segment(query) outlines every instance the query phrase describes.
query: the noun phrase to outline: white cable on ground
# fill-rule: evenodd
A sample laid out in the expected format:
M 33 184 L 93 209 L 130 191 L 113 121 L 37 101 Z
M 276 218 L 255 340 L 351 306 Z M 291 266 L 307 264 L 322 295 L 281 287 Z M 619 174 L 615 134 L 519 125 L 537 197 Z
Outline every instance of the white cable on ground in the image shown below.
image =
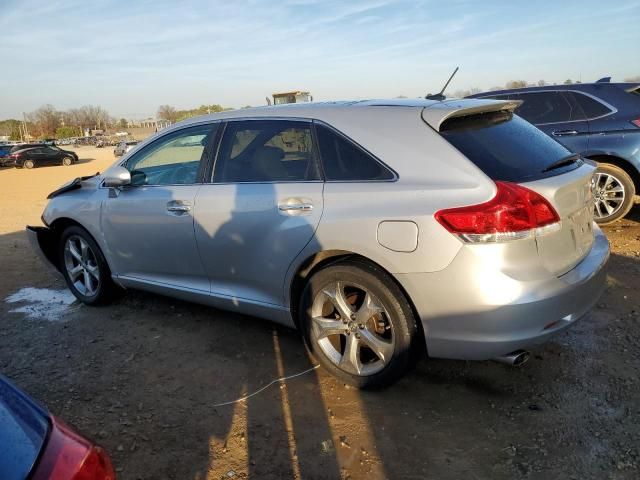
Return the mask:
M 316 365 L 304 371 L 288 376 L 286 376 L 275 379 L 268 384 L 262 387 L 256 391 L 250 394 L 244 396 L 235 400 L 216 404 L 212 405 L 212 407 L 219 407 L 233 404 L 241 402 L 246 400 L 253 396 L 257 395 L 271 386 L 276 383 L 281 382 L 297 377 L 301 376 L 310 372 L 318 368 L 321 365 Z

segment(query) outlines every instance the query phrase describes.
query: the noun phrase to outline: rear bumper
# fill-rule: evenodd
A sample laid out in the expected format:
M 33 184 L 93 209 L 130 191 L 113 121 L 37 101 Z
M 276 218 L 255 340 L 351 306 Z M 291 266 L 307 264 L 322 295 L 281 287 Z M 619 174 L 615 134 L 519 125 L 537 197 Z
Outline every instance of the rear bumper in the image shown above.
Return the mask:
M 48 227 L 28 226 L 26 228 L 27 235 L 32 248 L 50 271 L 56 275 L 61 275 L 57 265 L 56 245 L 57 243 L 52 231 Z
M 485 360 L 542 343 L 567 328 L 589 311 L 598 300 L 606 285 L 606 266 L 609 255 L 609 242 L 598 227 L 594 227 L 595 241 L 589 254 L 573 269 L 560 277 L 542 278 L 535 274 L 519 273 L 517 279 L 496 269 L 491 271 L 472 254 L 459 254 L 451 265 L 441 272 L 418 274 L 402 274 L 396 276 L 413 301 L 424 328 L 428 353 L 430 357 L 475 360 Z

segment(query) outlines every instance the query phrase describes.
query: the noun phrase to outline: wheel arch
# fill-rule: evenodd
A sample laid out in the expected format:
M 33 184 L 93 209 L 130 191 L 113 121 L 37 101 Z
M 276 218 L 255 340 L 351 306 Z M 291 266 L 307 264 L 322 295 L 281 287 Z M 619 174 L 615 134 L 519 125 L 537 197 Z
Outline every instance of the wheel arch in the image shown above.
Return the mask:
M 405 297 L 413 313 L 418 333 L 416 336 L 417 344 L 414 349 L 418 354 L 420 349 L 426 352 L 426 339 L 423 325 L 412 298 L 408 294 L 406 290 L 396 277 L 380 264 L 363 255 L 351 251 L 343 250 L 323 250 L 310 255 L 301 263 L 292 278 L 289 288 L 289 305 L 291 313 L 295 325 L 300 331 L 299 318 L 299 306 L 303 291 L 308 281 L 316 272 L 333 264 L 346 260 L 365 263 L 383 271 L 396 285 Z
M 621 157 L 615 155 L 604 153 L 593 153 L 584 156 L 587 158 L 593 160 L 599 163 L 607 163 L 618 167 L 625 171 L 630 177 L 634 184 L 636 194 L 640 193 L 640 173 L 636 167 L 629 161 Z
M 86 227 L 76 220 L 69 217 L 60 217 L 52 221 L 48 226 L 52 233 L 51 238 L 52 245 L 50 247 L 55 253 L 57 246 L 64 231 L 71 226 L 76 226 L 82 229 L 91 237 L 98 247 L 102 249 L 96 237 Z M 106 262 L 110 272 L 113 273 L 113 270 L 109 261 L 103 250 L 102 255 Z M 59 271 L 60 269 L 59 258 L 56 255 L 54 264 Z

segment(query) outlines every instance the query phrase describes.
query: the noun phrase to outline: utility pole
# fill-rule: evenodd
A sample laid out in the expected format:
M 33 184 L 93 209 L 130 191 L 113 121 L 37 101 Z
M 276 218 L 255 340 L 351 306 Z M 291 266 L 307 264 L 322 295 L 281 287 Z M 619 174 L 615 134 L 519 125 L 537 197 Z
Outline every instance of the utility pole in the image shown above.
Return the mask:
M 23 124 L 25 135 L 25 139 L 23 140 L 28 140 L 29 135 L 27 127 L 26 115 L 23 111 Z

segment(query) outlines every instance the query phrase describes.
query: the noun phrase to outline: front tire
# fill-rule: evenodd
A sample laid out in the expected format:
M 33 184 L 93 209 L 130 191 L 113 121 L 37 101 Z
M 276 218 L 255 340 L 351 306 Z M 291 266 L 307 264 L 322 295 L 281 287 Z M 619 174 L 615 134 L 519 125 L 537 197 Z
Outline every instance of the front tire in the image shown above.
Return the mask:
M 105 304 L 112 300 L 118 289 L 111 279 L 111 272 L 101 251 L 97 244 L 86 230 L 78 226 L 71 226 L 64 230 L 59 243 L 59 265 L 68 287 L 78 300 L 87 305 L 94 305 Z
M 402 377 L 412 364 L 415 358 L 412 351 L 418 331 L 412 309 L 404 295 L 394 281 L 379 268 L 364 262 L 345 261 L 326 267 L 313 275 L 306 286 L 301 299 L 300 322 L 307 347 L 315 359 L 326 369 L 347 384 L 360 388 L 379 388 L 392 384 Z
M 606 225 L 612 223 L 626 215 L 634 204 L 635 186 L 630 176 L 621 168 L 615 165 L 606 163 L 599 163 L 596 171 L 594 174 L 594 220 L 601 225 Z
M 68 166 L 72 165 L 73 161 L 73 158 L 68 156 L 62 159 L 62 165 L 64 166 Z

